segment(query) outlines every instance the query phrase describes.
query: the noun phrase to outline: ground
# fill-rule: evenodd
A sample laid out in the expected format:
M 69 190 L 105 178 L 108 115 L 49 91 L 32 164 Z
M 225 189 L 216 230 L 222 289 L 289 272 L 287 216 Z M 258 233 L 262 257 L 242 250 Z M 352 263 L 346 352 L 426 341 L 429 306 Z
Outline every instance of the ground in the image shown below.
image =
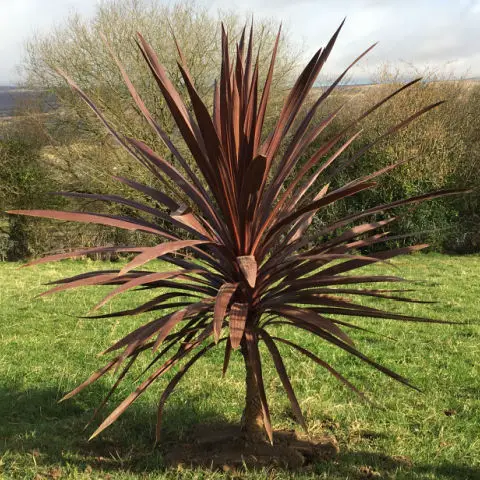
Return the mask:
M 41 283 L 88 270 L 118 268 L 118 264 L 100 263 L 89 261 L 70 261 L 20 270 L 18 264 L 0 263 L 0 478 L 41 479 L 218 479 L 222 478 L 287 479 L 293 474 L 281 470 L 234 472 L 216 472 L 180 466 L 174 469 L 165 466 L 162 450 L 172 443 L 181 443 L 196 424 L 237 422 L 241 415 L 243 395 L 243 374 L 240 354 L 235 354 L 226 378 L 221 380 L 222 352 L 215 350 L 189 372 L 167 404 L 163 433 L 164 444 L 159 449 L 153 447 L 156 406 L 163 383 L 156 384 L 111 427 L 91 442 L 86 441 L 93 427 L 83 430 L 93 411 L 115 379 L 108 377 L 71 400 L 57 405 L 57 400 L 101 365 L 103 360 L 95 355 L 137 323 L 139 319 L 83 320 L 75 317 L 87 313 L 104 292 L 89 288 L 38 299 L 32 298 L 45 288 Z M 459 326 L 405 323 L 383 320 L 357 321 L 362 325 L 394 339 L 353 332 L 356 343 L 365 353 L 411 379 L 423 393 L 405 388 L 346 355 L 298 331 L 291 334 L 297 343 L 303 343 L 337 368 L 378 403 L 379 407 L 361 403 L 326 372 L 293 352 L 284 349 L 287 367 L 312 433 L 334 435 L 340 444 L 340 453 L 336 460 L 317 463 L 310 470 L 296 472 L 295 478 L 353 479 L 372 478 L 418 479 L 480 479 L 480 330 L 478 316 L 480 305 L 480 256 L 457 257 L 426 254 L 399 259 L 396 263 L 400 273 L 412 280 L 419 298 L 438 301 L 436 305 L 390 304 L 396 311 L 472 323 Z M 265 375 L 274 428 L 294 429 L 288 402 L 272 364 L 266 360 Z M 110 409 L 128 394 L 134 383 L 133 379 L 124 385 L 110 403 Z M 115 309 L 132 301 L 132 296 L 127 296 L 108 307 Z

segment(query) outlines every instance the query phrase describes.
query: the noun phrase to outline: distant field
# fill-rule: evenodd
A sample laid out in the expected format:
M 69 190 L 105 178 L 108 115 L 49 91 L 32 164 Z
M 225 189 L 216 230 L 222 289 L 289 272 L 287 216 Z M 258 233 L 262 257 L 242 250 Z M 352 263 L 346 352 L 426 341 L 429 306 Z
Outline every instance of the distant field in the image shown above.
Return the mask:
M 13 86 L 0 86 L 0 117 L 9 117 L 14 115 L 19 105 L 26 104 L 37 98 L 39 93 L 36 91 Z M 363 83 L 359 84 L 355 84 L 341 85 L 336 89 L 344 93 L 347 91 L 352 95 L 357 93 L 361 90 L 375 88 L 377 84 L 371 83 Z M 480 79 L 466 79 L 462 80 L 462 84 L 467 88 L 480 84 Z M 45 101 L 43 110 L 48 111 L 55 107 L 55 102 L 52 96 Z M 313 96 L 318 89 L 326 88 L 324 86 L 317 86 L 312 89 Z
M 480 306 L 480 256 L 451 257 L 431 254 L 400 259 L 396 263 L 400 273 L 412 280 L 418 298 L 439 301 L 437 305 L 392 304 L 395 311 L 457 321 L 473 321 L 472 325 L 457 326 L 405 323 L 383 320 L 357 321 L 362 325 L 394 339 L 353 332 L 357 344 L 365 353 L 411 379 L 423 392 L 418 393 L 388 379 L 340 352 L 296 331 L 291 336 L 332 363 L 383 407 L 379 409 L 361 403 L 324 371 L 285 349 L 287 366 L 312 432 L 326 431 L 336 436 L 341 445 L 341 455 L 336 462 L 318 464 L 312 471 L 295 473 L 295 479 L 360 479 L 365 478 L 478 480 L 480 476 L 480 333 L 478 317 Z M 171 470 L 163 468 L 161 452 L 152 448 L 156 404 L 164 381 L 154 386 L 111 427 L 92 442 L 87 442 L 89 431 L 82 430 L 96 406 L 115 380 L 110 376 L 66 403 L 56 404 L 63 393 L 77 385 L 104 362 L 95 355 L 132 327 L 132 319 L 82 320 L 73 316 L 85 314 L 104 292 L 87 289 L 39 299 L 32 298 L 44 289 L 41 283 L 89 270 L 118 268 L 119 264 L 71 261 L 18 271 L 16 264 L 0 263 L 0 478 L 31 479 L 214 479 L 225 478 L 288 479 L 292 474 L 280 471 L 243 473 L 236 476 L 186 468 Z M 220 379 L 222 352 L 213 350 L 185 379 L 167 405 L 164 432 L 166 442 L 180 438 L 197 423 L 217 420 L 235 422 L 240 418 L 243 398 L 243 372 L 239 355 L 235 355 L 225 382 Z M 267 392 L 276 428 L 293 428 L 287 400 L 271 363 L 265 363 Z M 109 406 L 108 411 L 125 396 L 135 383 L 131 379 L 122 387 Z M 124 297 L 110 308 L 131 305 L 132 297 Z
M 15 115 L 18 108 L 23 105 L 28 104 L 36 100 L 39 96 L 39 92 L 15 87 L 4 87 L 0 86 L 0 117 L 10 117 Z M 47 111 L 53 108 L 54 102 L 52 96 L 43 103 L 42 111 Z

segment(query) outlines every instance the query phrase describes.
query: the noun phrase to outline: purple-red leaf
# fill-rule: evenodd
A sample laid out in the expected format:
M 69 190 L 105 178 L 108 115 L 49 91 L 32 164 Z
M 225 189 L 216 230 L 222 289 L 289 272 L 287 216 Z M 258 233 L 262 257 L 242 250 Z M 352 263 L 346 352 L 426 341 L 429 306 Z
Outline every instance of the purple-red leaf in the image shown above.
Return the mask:
M 238 264 L 240 269 L 251 288 L 255 287 L 257 275 L 257 263 L 255 257 L 251 255 L 246 256 L 241 256 L 237 257 Z
M 273 359 L 275 367 L 285 389 L 291 404 L 293 412 L 298 422 L 307 433 L 307 427 L 297 399 L 287 373 L 279 351 L 272 338 L 265 330 L 260 329 L 260 333 Z
M 139 220 L 129 219 L 107 215 L 78 212 L 68 212 L 52 210 L 11 210 L 6 213 L 12 214 L 54 219 L 87 223 L 99 224 L 116 227 L 129 230 L 138 230 L 163 235 L 162 231 L 156 228 L 148 226 L 145 222 Z
M 133 269 L 143 265 L 152 260 L 187 247 L 190 247 L 202 244 L 208 243 L 208 241 L 196 240 L 180 240 L 156 245 L 158 246 L 144 248 L 142 252 L 138 255 L 130 262 L 121 269 L 119 275 L 123 275 Z
M 237 288 L 238 284 L 236 283 L 224 283 L 220 288 L 217 295 L 215 303 L 214 312 L 213 322 L 215 343 L 218 343 L 221 331 L 222 325 L 227 309 L 229 303 Z
M 244 333 L 248 312 L 248 304 L 244 303 L 234 303 L 230 309 L 229 317 L 230 339 L 231 345 L 233 349 L 237 349 L 240 345 Z

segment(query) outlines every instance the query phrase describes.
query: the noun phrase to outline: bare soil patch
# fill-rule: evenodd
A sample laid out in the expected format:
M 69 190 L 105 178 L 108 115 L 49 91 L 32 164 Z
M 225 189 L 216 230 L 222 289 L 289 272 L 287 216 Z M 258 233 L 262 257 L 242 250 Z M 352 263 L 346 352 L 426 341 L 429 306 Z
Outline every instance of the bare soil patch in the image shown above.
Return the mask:
M 257 443 L 253 444 L 244 440 L 238 425 L 203 425 L 196 428 L 184 441 L 169 445 L 164 450 L 165 460 L 168 465 L 179 467 L 183 466 L 208 468 L 226 471 L 248 468 L 277 467 L 288 469 L 298 469 L 307 467 L 319 461 L 331 460 L 337 456 L 339 452 L 338 443 L 334 436 L 328 435 L 315 437 L 297 433 L 293 430 L 275 431 L 273 445 L 269 443 Z

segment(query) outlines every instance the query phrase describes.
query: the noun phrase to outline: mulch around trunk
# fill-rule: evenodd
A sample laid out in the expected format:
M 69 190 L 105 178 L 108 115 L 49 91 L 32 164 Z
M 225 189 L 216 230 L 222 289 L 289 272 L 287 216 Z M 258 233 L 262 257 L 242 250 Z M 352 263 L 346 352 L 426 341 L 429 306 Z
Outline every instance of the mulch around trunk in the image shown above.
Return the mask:
M 338 441 L 332 436 L 311 437 L 289 430 L 275 431 L 273 443 L 250 444 L 242 438 L 239 425 L 203 425 L 198 427 L 183 441 L 164 447 L 164 457 L 167 465 L 178 467 L 184 466 L 195 467 L 195 466 L 226 471 L 241 469 L 245 467 L 252 468 L 260 468 L 273 466 L 288 469 L 298 469 L 307 467 L 319 461 L 331 460 L 337 456 L 339 452 Z

